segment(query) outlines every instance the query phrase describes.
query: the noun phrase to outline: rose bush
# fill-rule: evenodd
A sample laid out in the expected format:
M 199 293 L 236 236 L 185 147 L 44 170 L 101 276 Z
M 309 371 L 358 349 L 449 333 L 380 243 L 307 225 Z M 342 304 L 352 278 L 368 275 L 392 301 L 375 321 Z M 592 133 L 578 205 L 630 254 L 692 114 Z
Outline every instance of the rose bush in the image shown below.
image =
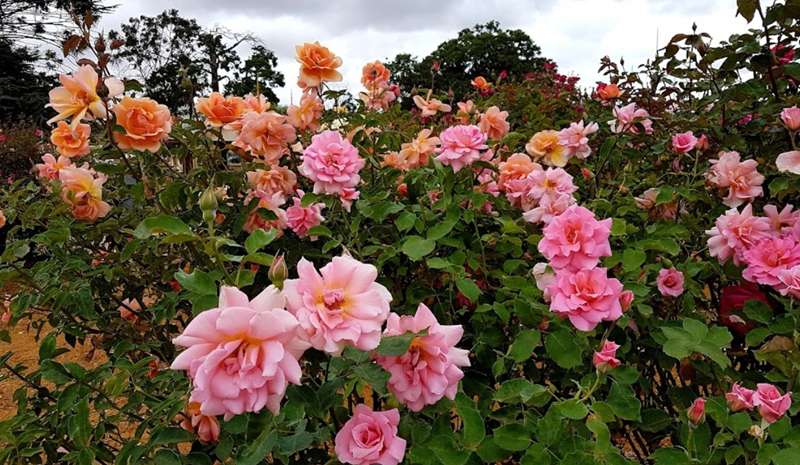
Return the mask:
M 739 13 L 749 21 L 759 17 L 760 26 L 713 47 L 706 33 L 678 34 L 636 73 L 605 58 L 601 66 L 610 81 L 585 94 L 552 63 L 524 76 L 473 77 L 474 92 L 457 102 L 442 89 L 418 90 L 412 111 L 402 110 L 389 69 L 379 62 L 366 63 L 358 98 L 328 88 L 326 82 L 340 80 L 341 57 L 315 41 L 296 47 L 302 98 L 286 109 L 274 108 L 261 96 L 212 94 L 196 101 L 196 116 L 174 114 L 154 100 L 137 97 L 136 83 L 112 77 L 104 51 L 63 78 L 51 95 L 53 145 L 29 178 L 15 180 L 1 191 L 6 240 L 0 260 L 0 280 L 12 296 L 2 316 L 1 338 L 9 340 L 9 326 L 27 326 L 40 340 L 37 365 L 12 363 L 13 350 L 0 357 L 3 378 L 17 378 L 16 415 L 0 423 L 0 463 L 155 464 L 267 463 L 434 464 L 800 464 L 800 428 L 794 396 L 800 371 L 800 226 L 797 142 L 800 69 L 792 47 L 800 35 L 800 10 L 793 1 L 762 8 L 757 1 L 739 0 Z M 91 348 L 87 364 L 59 357 L 78 344 Z

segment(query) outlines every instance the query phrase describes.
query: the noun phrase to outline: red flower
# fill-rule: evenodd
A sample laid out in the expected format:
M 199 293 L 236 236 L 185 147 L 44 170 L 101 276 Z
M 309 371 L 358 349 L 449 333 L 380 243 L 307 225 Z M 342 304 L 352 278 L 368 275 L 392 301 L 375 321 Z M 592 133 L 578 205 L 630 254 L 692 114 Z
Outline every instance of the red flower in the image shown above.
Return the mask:
M 767 297 L 764 293 L 760 291 L 757 285 L 749 282 L 744 281 L 739 284 L 726 287 L 721 290 L 719 314 L 719 321 L 733 331 L 741 336 L 746 335 L 753 327 L 752 322 L 746 320 L 742 314 L 742 309 L 747 302 L 752 300 L 759 301 L 769 304 Z

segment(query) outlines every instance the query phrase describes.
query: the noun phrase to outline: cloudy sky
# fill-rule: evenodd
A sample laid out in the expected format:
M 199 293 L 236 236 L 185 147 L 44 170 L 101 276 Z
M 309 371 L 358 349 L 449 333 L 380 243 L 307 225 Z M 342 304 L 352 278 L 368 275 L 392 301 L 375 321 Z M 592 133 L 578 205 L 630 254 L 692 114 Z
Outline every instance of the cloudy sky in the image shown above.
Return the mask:
M 646 60 L 675 33 L 690 31 L 693 21 L 698 25 L 698 30 L 710 33 L 716 40 L 727 38 L 731 33 L 746 29 L 744 19 L 735 16 L 735 0 L 412 0 L 171 0 L 116 0 L 117 10 L 102 20 L 102 28 L 115 28 L 131 16 L 159 14 L 167 6 L 178 9 L 183 16 L 192 17 L 205 27 L 221 26 L 235 32 L 251 33 L 261 38 L 279 57 L 279 70 L 286 76 L 287 86 L 276 91 L 284 104 L 299 95 L 296 87 L 297 65 L 294 59 L 294 46 L 305 41 L 320 41 L 343 59 L 344 87 L 353 92 L 358 92 L 361 66 L 367 61 L 389 59 L 402 52 L 424 57 L 444 40 L 454 37 L 459 30 L 488 20 L 498 20 L 504 28 L 521 28 L 541 47 L 543 55 L 556 60 L 562 73 L 579 75 L 583 85 L 589 86 L 602 77 L 596 72 L 600 58 L 607 54 L 616 60 L 623 56 L 628 69 Z

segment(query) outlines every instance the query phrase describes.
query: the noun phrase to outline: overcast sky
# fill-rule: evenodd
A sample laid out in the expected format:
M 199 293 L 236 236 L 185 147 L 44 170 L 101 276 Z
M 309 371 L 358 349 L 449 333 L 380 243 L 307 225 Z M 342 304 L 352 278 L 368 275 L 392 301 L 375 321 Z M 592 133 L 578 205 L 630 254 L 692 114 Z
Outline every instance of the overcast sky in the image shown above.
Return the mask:
M 491 20 L 498 20 L 503 28 L 521 28 L 541 47 L 543 55 L 556 61 L 562 73 L 581 76 L 581 85 L 589 86 L 602 79 L 597 70 L 600 58 L 607 55 L 616 60 L 623 56 L 628 70 L 648 59 L 676 33 L 690 31 L 693 22 L 697 23 L 698 30 L 710 33 L 716 40 L 725 39 L 733 32 L 744 31 L 747 27 L 742 17 L 735 17 L 736 0 L 372 0 L 170 0 L 116 0 L 119 5 L 115 12 L 102 20 L 102 28 L 114 28 L 132 16 L 157 14 L 167 7 L 178 9 L 182 16 L 195 18 L 203 26 L 221 26 L 235 32 L 248 32 L 260 37 L 279 58 L 278 68 L 285 75 L 287 86 L 275 90 L 283 104 L 298 96 L 296 84 L 298 66 L 294 59 L 294 45 L 308 41 L 320 41 L 343 59 L 344 87 L 353 92 L 358 92 L 361 68 L 366 61 L 390 59 L 403 52 L 422 57 L 434 50 L 439 43 L 454 36 L 463 28 Z

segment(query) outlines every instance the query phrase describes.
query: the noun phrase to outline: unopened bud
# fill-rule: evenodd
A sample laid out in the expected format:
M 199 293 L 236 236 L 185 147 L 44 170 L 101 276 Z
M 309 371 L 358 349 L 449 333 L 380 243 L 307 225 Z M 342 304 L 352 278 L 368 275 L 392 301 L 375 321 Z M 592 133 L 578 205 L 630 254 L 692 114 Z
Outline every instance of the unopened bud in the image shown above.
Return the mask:
M 207 221 L 213 221 L 216 215 L 216 211 L 218 207 L 218 202 L 214 187 L 210 187 L 201 194 L 198 204 L 203 212 L 204 219 Z
M 281 290 L 283 286 L 283 282 L 287 279 L 288 275 L 288 269 L 286 265 L 285 260 L 283 255 L 279 255 L 274 258 L 272 263 L 268 271 L 268 277 L 273 284 Z

